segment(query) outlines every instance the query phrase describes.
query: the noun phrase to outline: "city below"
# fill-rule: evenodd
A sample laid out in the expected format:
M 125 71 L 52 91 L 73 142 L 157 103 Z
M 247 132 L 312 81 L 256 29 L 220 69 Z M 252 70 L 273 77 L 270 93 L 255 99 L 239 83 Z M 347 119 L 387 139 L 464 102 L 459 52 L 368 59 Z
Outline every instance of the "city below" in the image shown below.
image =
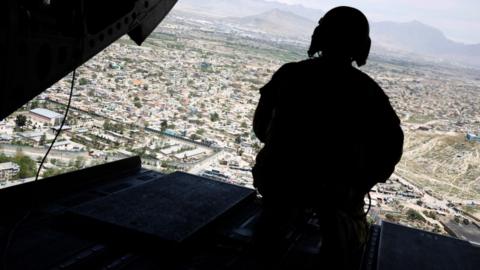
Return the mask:
M 125 37 L 119 40 L 78 69 L 70 111 L 59 137 L 53 146 L 40 175 L 44 178 L 137 155 L 141 157 L 144 167 L 165 173 L 181 171 L 252 188 L 251 168 L 262 145 L 252 131 L 252 120 L 259 97 L 259 90 L 283 63 L 305 59 L 307 43 L 277 36 L 268 36 L 205 18 L 174 11 L 140 48 Z M 374 51 L 367 65 L 362 70 L 374 78 L 385 91 L 401 119 L 405 137 L 404 154 L 394 173 L 387 182 L 376 185 L 370 193 L 371 197 L 369 217 L 371 222 L 386 220 L 467 240 L 480 246 L 480 110 L 480 79 L 478 70 L 461 67 L 435 64 L 424 60 L 414 61 Z M 71 84 L 71 76 L 67 76 L 0 123 L 0 189 L 34 180 L 39 165 L 62 122 Z M 338 140 L 355 140 L 355 132 L 345 124 L 345 130 L 336 132 L 343 134 Z

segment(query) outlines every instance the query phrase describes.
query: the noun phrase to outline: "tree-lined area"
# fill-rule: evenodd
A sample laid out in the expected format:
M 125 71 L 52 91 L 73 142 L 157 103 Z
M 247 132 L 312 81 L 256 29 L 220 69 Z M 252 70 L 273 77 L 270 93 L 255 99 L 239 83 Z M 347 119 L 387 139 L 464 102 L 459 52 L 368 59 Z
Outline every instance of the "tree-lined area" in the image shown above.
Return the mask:
M 15 163 L 16 164 L 20 167 L 20 171 L 14 176 L 12 180 L 23 179 L 33 177 L 36 175 L 37 169 L 37 165 L 35 161 L 29 157 L 25 155 L 20 151 L 17 151 L 16 155 L 13 157 L 9 157 L 2 153 L 0 153 L 0 163 L 11 162 Z

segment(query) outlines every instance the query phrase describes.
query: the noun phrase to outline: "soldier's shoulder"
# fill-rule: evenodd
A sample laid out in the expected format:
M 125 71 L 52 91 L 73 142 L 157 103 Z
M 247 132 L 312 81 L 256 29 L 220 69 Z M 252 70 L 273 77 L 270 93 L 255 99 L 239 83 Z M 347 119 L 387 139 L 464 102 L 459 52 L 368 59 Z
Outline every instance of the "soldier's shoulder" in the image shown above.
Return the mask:
M 380 88 L 380 86 L 378 84 L 371 76 L 359 69 L 354 67 L 352 67 L 352 71 L 354 75 L 364 82 L 376 87 Z
M 318 64 L 318 60 L 314 59 L 306 59 L 304 60 L 303 60 L 295 62 L 290 62 L 282 65 L 279 69 L 279 71 L 284 71 L 282 72 L 291 71 L 300 71 L 304 69 L 308 69 L 312 67 L 313 65 L 317 65 Z
M 366 73 L 358 69 L 359 68 L 352 67 L 353 73 L 357 80 L 358 81 L 362 84 L 364 88 L 368 91 L 369 95 L 377 95 L 384 96 L 388 98 L 385 93 L 381 86 L 369 75 Z

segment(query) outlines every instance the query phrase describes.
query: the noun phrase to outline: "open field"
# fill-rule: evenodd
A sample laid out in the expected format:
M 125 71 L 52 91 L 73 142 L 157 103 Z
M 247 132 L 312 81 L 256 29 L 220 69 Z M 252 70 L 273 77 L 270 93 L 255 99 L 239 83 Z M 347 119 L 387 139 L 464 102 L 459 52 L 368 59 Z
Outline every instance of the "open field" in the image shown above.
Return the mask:
M 404 155 L 396 170 L 398 174 L 410 180 L 419 186 L 421 186 L 426 190 L 430 189 L 435 194 L 440 197 L 448 197 L 449 199 L 480 200 L 480 143 L 474 142 L 468 142 L 463 134 L 447 134 L 443 135 L 425 132 L 417 131 L 415 132 L 407 132 L 405 138 Z

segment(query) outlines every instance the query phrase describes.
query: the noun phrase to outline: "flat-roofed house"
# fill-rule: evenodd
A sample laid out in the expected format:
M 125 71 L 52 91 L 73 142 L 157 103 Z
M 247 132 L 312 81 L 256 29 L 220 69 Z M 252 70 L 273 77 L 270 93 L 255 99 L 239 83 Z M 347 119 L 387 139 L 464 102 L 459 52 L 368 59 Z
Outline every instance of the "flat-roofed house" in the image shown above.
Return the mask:
M 50 126 L 60 125 L 62 121 L 64 116 L 63 115 L 53 111 L 47 109 L 41 108 L 38 108 L 30 110 L 29 114 L 32 120 L 32 121 L 37 122 L 42 124 L 46 124 Z
M 6 162 L 4 163 L 0 163 L 0 184 L 4 184 L 4 181 L 12 179 L 14 176 L 20 172 L 20 166 L 15 163 L 11 162 Z

